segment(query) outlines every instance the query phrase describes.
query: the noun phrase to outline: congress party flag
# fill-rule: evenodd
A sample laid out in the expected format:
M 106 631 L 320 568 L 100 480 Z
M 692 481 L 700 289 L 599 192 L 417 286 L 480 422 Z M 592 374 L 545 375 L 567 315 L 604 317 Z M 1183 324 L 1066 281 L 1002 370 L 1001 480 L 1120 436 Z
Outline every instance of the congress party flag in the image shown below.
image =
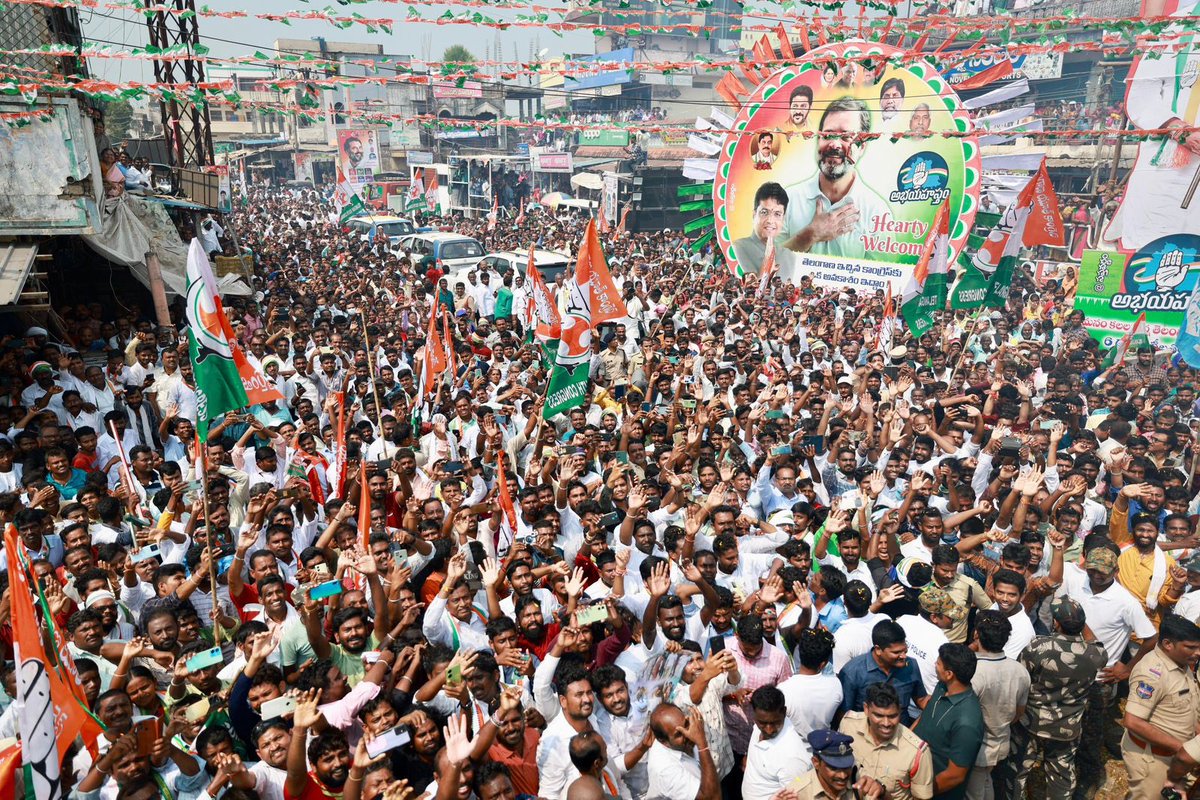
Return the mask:
M 337 183 L 335 189 L 335 201 L 339 210 L 339 223 L 344 225 L 354 218 L 365 214 L 367 210 L 364 202 L 358 193 L 339 167 L 337 174 Z
M 903 316 L 914 336 L 920 336 L 933 327 L 934 313 L 944 306 L 946 298 L 950 231 L 950 205 L 948 197 L 941 205 L 933 222 L 919 260 L 901 293 L 900 303 Z
M 89 716 L 73 694 L 63 674 L 53 666 L 54 660 L 45 649 L 34 600 L 40 592 L 30 578 L 28 561 L 14 526 L 9 525 L 5 533 L 5 549 L 11 584 L 11 615 L 17 691 L 17 730 L 21 741 L 26 800 L 57 800 L 65 796 L 60 769 L 62 761 L 77 735 L 82 731 Z
M 1149 344 L 1149 338 L 1143 330 L 1146 320 L 1146 312 L 1143 311 L 1130 330 L 1122 338 L 1115 347 L 1111 349 L 1102 364 L 1102 369 L 1123 365 L 1130 351 Z M 1184 343 L 1184 327 L 1182 327 L 1176 345 L 1185 361 L 1188 361 L 1188 355 L 1181 343 Z M 1194 352 L 1190 358 L 1196 360 Z
M 186 313 L 188 326 L 189 355 L 193 365 L 197 398 L 197 431 L 202 442 L 207 440 L 209 424 L 217 416 L 249 405 L 282 400 L 282 395 L 266 378 L 259 367 L 249 361 L 237 341 L 223 307 L 209 261 L 198 239 L 193 239 L 190 246 L 187 267 Z

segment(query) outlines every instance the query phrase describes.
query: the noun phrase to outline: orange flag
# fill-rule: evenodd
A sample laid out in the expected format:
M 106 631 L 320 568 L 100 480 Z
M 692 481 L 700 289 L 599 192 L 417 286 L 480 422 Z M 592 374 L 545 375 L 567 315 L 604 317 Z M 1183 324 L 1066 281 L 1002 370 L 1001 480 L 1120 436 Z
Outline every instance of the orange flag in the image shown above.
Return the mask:
M 19 741 L 15 741 L 0 752 L 0 800 L 16 800 L 16 774 L 22 764 L 22 749 Z
M 626 224 L 628 215 L 631 209 L 629 204 L 626 204 L 621 214 L 617 227 L 617 231 L 618 235 L 623 234 L 626 229 Z
M 360 468 L 359 472 L 360 494 L 357 519 L 362 547 L 366 552 L 370 552 L 369 540 L 370 536 L 371 500 L 367 482 L 366 463 L 365 458 L 360 457 Z
M 498 501 L 515 539 L 518 528 L 515 506 L 508 483 L 505 464 L 505 453 L 501 450 L 497 455 Z
M 451 327 L 449 314 L 443 310 L 443 343 L 445 350 L 445 368 L 452 377 L 456 375 L 456 371 L 453 333 Z
M 582 290 L 586 285 L 590 298 L 591 312 L 591 326 L 596 327 L 607 321 L 618 319 L 628 316 L 627 308 L 616 287 L 608 268 L 598 237 L 595 218 L 588 223 L 578 259 L 576 277 Z
M 438 307 L 436 302 L 430 318 L 422 359 L 422 390 L 423 396 L 428 396 L 433 390 L 434 385 L 437 379 L 446 369 L 446 353 L 438 332 Z
M 32 766 L 40 798 L 61 796 L 60 764 L 77 736 L 83 733 L 85 742 L 93 742 L 100 731 L 100 725 L 81 703 L 83 692 L 73 661 L 66 649 L 67 642 L 50 614 L 46 613 L 47 631 L 58 650 L 54 655 L 46 651 L 34 602 L 39 591 L 29 576 L 28 560 L 19 542 L 15 527 L 10 525 L 5 533 L 5 548 L 11 583 L 11 611 L 17 680 L 17 698 L 22 704 L 18 719 L 18 732 L 23 744 L 23 762 Z

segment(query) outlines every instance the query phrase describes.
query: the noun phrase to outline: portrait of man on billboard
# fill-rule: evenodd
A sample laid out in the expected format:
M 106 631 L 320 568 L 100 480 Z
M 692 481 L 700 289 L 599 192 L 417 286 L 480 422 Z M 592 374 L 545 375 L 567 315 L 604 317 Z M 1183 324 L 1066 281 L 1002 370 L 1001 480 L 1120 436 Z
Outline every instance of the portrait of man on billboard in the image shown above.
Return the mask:
M 1133 126 L 1141 130 L 1181 129 L 1174 135 L 1155 137 L 1139 143 L 1135 163 L 1129 175 L 1121 203 L 1111 221 L 1103 231 L 1101 246 L 1136 251 L 1162 237 L 1180 234 L 1200 235 L 1200 132 L 1190 129 L 1200 125 L 1200 49 L 1190 46 L 1158 58 L 1139 57 L 1127 79 L 1126 113 Z M 1200 3 L 1184 0 L 1170 15 L 1176 17 L 1200 14 Z M 1185 32 L 1184 26 L 1172 25 L 1162 31 L 1163 40 Z
M 864 237 L 871 231 L 873 219 L 886 213 L 886 204 L 858 176 L 855 166 L 862 158 L 866 145 L 861 134 L 871 132 L 871 115 L 865 103 L 857 98 L 847 96 L 831 101 L 820 118 L 816 151 L 817 171 L 812 177 L 787 189 L 788 200 L 785 228 L 785 248 L 792 251 L 843 257 L 861 257 L 865 254 Z
M 789 280 L 794 273 L 795 255 L 780 244 L 778 238 L 783 232 L 789 200 L 786 190 L 778 182 L 766 182 L 759 187 L 754 196 L 753 226 L 751 235 L 735 241 L 734 246 L 738 261 L 746 274 L 758 274 L 765 259 L 767 242 L 775 241 L 775 259 L 778 272 L 782 280 Z
M 351 169 L 356 168 L 360 165 L 363 160 L 365 151 L 362 141 L 356 136 L 351 136 L 346 138 L 343 144 L 343 150 L 345 154 L 347 164 Z
M 897 118 L 902 108 L 905 95 L 905 86 L 903 80 L 893 77 L 883 83 L 880 92 L 880 105 L 882 122 L 887 123 Z

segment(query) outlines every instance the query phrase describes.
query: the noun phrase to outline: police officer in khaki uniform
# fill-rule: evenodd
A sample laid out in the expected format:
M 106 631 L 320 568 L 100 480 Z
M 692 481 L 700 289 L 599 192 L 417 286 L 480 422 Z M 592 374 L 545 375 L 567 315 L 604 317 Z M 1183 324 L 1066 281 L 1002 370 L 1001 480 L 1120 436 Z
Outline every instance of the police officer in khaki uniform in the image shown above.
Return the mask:
M 1162 620 L 1157 647 L 1137 663 L 1129 676 L 1129 693 L 1123 723 L 1126 730 L 1121 743 L 1123 758 L 1129 777 L 1130 797 L 1134 800 L 1158 800 L 1172 760 L 1184 744 L 1195 737 L 1200 716 L 1200 686 L 1193 672 L 1200 657 L 1200 627 L 1176 614 L 1168 614 Z
M 934 772 L 931 753 L 927 744 L 914 733 L 901 724 L 902 710 L 898 694 L 890 684 L 876 683 L 866 689 L 863 712 L 848 712 L 843 718 L 839 727 L 841 732 L 853 738 L 852 747 L 855 759 L 861 771 L 880 782 L 891 800 L 928 800 L 934 796 Z
M 883 786 L 871 777 L 863 776 L 854 781 L 855 757 L 851 737 L 829 729 L 817 729 L 808 734 L 807 738 L 812 754 L 813 769 L 796 778 L 787 788 L 796 800 L 881 800 L 884 796 Z

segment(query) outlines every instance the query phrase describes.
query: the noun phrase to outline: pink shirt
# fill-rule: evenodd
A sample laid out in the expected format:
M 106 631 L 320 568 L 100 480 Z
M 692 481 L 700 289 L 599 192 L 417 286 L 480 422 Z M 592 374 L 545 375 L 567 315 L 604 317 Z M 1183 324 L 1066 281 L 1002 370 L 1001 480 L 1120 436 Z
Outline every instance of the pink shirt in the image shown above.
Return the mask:
M 750 660 L 742 653 L 740 642 L 735 635 L 727 640 L 727 649 L 734 654 L 742 680 L 737 688 L 751 693 L 759 687 L 781 683 L 793 674 L 790 660 L 785 651 L 764 641 L 761 652 L 757 658 Z M 731 745 L 735 754 L 743 755 L 747 752 L 753 728 L 753 715 L 748 696 L 744 704 L 734 702 L 732 697 L 725 698 L 725 719 Z

